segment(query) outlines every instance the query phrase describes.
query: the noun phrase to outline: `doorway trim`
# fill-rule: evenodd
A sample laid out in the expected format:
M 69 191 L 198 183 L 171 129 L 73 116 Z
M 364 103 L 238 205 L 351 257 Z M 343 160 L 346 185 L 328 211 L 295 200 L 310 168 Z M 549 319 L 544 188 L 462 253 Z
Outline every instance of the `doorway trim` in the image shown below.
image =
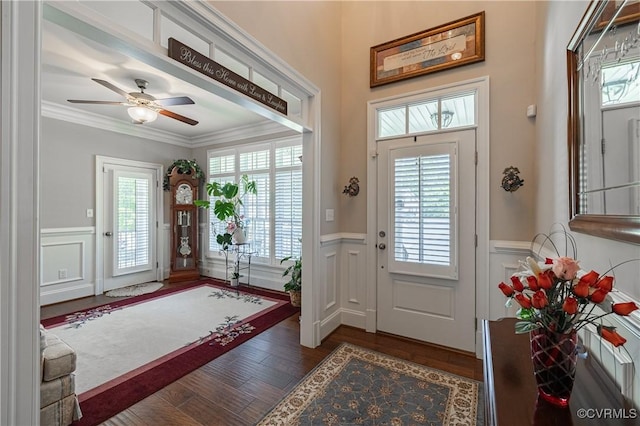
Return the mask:
M 490 168 L 489 159 L 490 149 L 489 126 L 490 122 L 489 83 L 489 75 L 477 78 L 449 84 L 414 92 L 401 94 L 368 102 L 367 107 L 367 228 L 368 241 L 366 255 L 367 265 L 373 265 L 367 268 L 366 310 L 365 319 L 366 331 L 374 333 L 377 329 L 377 254 L 375 243 L 377 231 L 377 151 L 376 128 L 376 111 L 381 108 L 405 104 L 418 99 L 444 96 L 448 94 L 474 90 L 477 92 L 477 126 L 476 130 L 477 146 L 477 164 L 476 197 L 477 202 L 476 227 L 477 240 L 476 255 L 476 275 L 475 296 L 476 322 L 483 318 L 488 318 L 489 294 L 486 290 L 489 280 L 489 211 L 490 183 L 489 176 Z M 476 324 L 476 358 L 482 356 L 482 332 Z
M 119 166 L 124 166 L 149 169 L 154 169 L 156 185 L 155 191 L 156 203 L 156 225 L 155 229 L 156 235 L 156 257 L 157 261 L 156 276 L 156 280 L 163 281 L 164 261 L 164 254 L 163 249 L 164 245 L 163 236 L 159 229 L 159 224 L 164 222 L 164 212 L 163 203 L 164 197 L 163 190 L 160 184 L 164 171 L 163 165 L 159 164 L 96 155 L 96 208 L 95 212 L 96 240 L 95 254 L 96 276 L 95 295 L 103 294 L 104 288 L 104 278 L 105 274 L 104 255 L 104 237 L 105 227 L 103 213 L 104 207 L 104 181 L 105 177 L 104 168 L 105 164 L 115 164 Z

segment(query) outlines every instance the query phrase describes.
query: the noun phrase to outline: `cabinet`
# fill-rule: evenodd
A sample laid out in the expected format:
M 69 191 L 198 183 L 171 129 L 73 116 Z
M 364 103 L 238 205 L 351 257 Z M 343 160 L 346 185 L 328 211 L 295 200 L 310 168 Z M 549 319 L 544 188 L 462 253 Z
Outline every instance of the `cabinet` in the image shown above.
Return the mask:
M 588 357 L 584 359 L 578 359 L 575 381 L 569 407 L 565 409 L 555 407 L 537 398 L 537 388 L 530 359 L 529 334 L 515 334 L 514 328 L 516 320 L 512 317 L 495 321 L 483 321 L 484 349 L 483 357 L 485 396 L 485 425 L 492 426 L 532 425 L 537 426 L 568 426 L 637 425 L 640 414 L 630 403 L 626 402 L 620 391 L 595 359 Z
M 179 173 L 176 166 L 169 176 L 169 181 L 171 196 L 171 264 L 169 282 L 175 282 L 192 280 L 200 278 L 198 260 L 198 208 L 192 203 L 197 199 L 200 179 L 194 177 L 195 172 L 188 174 Z

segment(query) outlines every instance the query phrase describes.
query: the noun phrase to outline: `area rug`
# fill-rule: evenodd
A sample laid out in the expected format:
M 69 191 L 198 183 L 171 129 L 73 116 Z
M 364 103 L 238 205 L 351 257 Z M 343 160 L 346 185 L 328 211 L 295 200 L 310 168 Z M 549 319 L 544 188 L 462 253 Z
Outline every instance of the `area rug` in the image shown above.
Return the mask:
M 482 383 L 345 343 L 340 346 L 312 371 L 259 422 L 257 426 L 276 425 L 444 425 L 484 425 L 484 418 L 482 408 Z
M 162 288 L 163 284 L 158 282 L 151 282 L 149 283 L 144 283 L 116 289 L 105 292 L 104 295 L 110 297 L 124 297 L 137 296 L 145 294 L 152 293 Z
M 180 287 L 160 290 L 154 293 L 117 301 L 85 311 L 77 312 L 43 321 L 43 325 L 75 349 L 77 354 L 76 386 L 83 417 L 76 425 L 94 425 L 102 422 L 242 343 L 298 311 L 291 306 L 286 295 L 253 288 L 244 288 L 238 291 L 214 280 L 203 280 Z

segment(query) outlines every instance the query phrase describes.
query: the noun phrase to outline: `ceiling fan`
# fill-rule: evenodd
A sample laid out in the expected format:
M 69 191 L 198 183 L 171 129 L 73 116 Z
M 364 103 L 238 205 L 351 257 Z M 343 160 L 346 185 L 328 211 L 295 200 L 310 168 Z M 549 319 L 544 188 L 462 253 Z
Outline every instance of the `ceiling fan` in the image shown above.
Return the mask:
M 141 92 L 132 92 L 128 93 L 114 85 L 104 80 L 92 78 L 92 80 L 121 95 L 127 99 L 123 102 L 111 101 L 77 100 L 69 99 L 68 102 L 75 103 L 129 106 L 128 113 L 135 124 L 141 124 L 155 120 L 159 114 L 169 117 L 193 126 L 199 122 L 163 108 L 167 106 L 194 104 L 193 100 L 187 96 L 158 99 L 144 92 L 148 85 L 148 81 L 141 79 L 135 79 L 135 83 Z

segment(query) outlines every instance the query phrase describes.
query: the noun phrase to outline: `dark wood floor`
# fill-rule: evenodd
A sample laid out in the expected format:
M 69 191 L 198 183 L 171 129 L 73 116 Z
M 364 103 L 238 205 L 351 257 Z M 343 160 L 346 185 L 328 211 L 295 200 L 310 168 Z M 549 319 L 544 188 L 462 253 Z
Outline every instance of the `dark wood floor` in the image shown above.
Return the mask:
M 166 387 L 103 423 L 110 426 L 207 425 L 251 425 L 259 420 L 311 370 L 342 342 L 347 342 L 421 364 L 477 380 L 482 382 L 482 362 L 471 355 L 384 334 L 375 334 L 347 326 L 341 326 L 323 341 L 319 347 L 311 349 L 299 345 L 299 322 L 296 314 Z M 103 304 L 114 300 L 103 296 L 96 296 L 44 307 L 40 310 L 43 319 Z

